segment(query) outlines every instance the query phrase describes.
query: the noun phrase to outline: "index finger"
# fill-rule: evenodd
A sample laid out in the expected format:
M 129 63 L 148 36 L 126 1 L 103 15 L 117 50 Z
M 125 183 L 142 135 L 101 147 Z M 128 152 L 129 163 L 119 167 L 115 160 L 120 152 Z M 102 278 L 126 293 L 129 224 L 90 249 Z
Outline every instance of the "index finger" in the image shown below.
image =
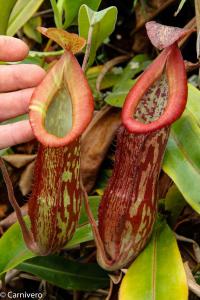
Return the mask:
M 22 40 L 12 37 L 0 35 L 0 60 L 3 61 L 19 61 L 24 59 L 27 55 L 29 51 L 29 49 L 28 47 Z
M 15 123 L 3 125 L 0 126 L 0 149 L 2 149 L 10 147 L 14 145 L 24 143 L 34 139 L 34 135 L 33 134 L 32 129 L 28 120 L 24 120 Z

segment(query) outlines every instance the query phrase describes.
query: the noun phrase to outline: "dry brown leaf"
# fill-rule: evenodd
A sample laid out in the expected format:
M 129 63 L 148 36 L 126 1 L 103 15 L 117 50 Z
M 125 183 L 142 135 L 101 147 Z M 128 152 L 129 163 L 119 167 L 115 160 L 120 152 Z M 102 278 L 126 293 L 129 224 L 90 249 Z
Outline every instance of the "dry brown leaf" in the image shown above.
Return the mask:
M 200 67 L 200 62 L 193 63 L 189 61 L 186 61 L 185 59 L 184 64 L 185 62 L 186 71 L 189 72 L 190 72 Z
M 199 33 L 200 29 L 200 4 L 199 0 L 195 0 L 195 10 L 196 18 L 197 30 Z
M 184 27 L 184 29 L 192 29 L 183 39 L 178 42 L 178 46 L 181 47 L 182 47 L 190 36 L 196 29 L 196 19 L 194 16 Z
M 143 6 L 139 3 L 138 4 L 136 9 L 135 10 L 136 20 L 136 24 L 132 32 L 133 35 L 134 33 L 134 39 L 132 47 L 133 52 L 137 53 L 146 52 L 148 45 L 149 47 L 149 42 L 146 35 L 146 31 L 144 28 L 145 23 L 149 21 L 154 19 L 157 15 L 163 11 L 174 2 L 176 1 L 174 0 L 169 0 L 165 1 L 161 0 L 150 0 L 152 1 L 148 1 L 149 5 Z M 183 28 L 187 29 L 194 28 L 195 19 L 194 21 L 193 19 Z M 188 37 L 191 33 L 190 33 L 180 42 L 181 46 L 186 41 Z
M 7 205 L 3 204 L 1 205 L 0 206 L 0 218 L 1 220 L 4 216 L 5 218 L 5 214 L 8 209 Z
M 118 293 L 120 284 L 118 283 L 119 284 L 114 284 L 112 279 L 110 277 L 110 286 L 109 290 L 108 295 L 105 300 L 114 300 L 118 299 Z
M 164 10 L 176 0 L 169 0 L 165 1 L 161 0 L 151 0 L 151 2 L 149 2 L 149 5 L 143 5 L 139 2 L 136 9 L 135 8 L 136 18 L 136 25 L 134 31 L 135 32 L 137 31 L 144 26 L 146 22 L 154 18 L 161 12 Z
M 145 53 L 147 50 L 150 44 L 150 42 L 147 38 L 146 32 L 145 28 L 141 28 L 141 30 L 137 32 L 135 32 L 134 37 L 133 46 L 132 44 L 132 49 L 134 53 Z
M 5 155 L 1 157 L 12 166 L 16 168 L 20 168 L 25 166 L 31 162 L 36 158 L 36 155 L 30 154 L 11 154 L 9 155 Z
M 199 226 L 200 224 L 200 218 L 199 214 L 192 209 L 189 205 L 187 205 L 184 210 L 180 217 L 179 217 L 178 221 L 175 226 L 174 229 L 176 232 L 179 227 L 184 225 L 184 224 L 189 222 L 195 224 Z
M 168 191 L 170 187 L 171 187 L 173 183 L 171 179 L 168 175 L 163 172 L 162 172 L 159 179 L 158 192 L 158 196 L 159 194 L 158 198 L 160 199 L 164 199 L 165 198 Z
M 24 196 L 31 192 L 32 188 L 33 180 L 34 167 L 35 161 L 30 162 L 28 165 L 22 173 L 19 182 L 19 187 L 22 194 Z
M 0 226 L 5 229 L 8 228 L 17 221 L 16 213 L 14 212 L 12 213 L 7 217 L 4 219 L 0 221 Z M 27 202 L 26 204 L 21 207 L 21 212 L 23 216 L 27 214 L 28 208 Z
M 114 284 L 111 278 L 110 279 L 110 285 L 109 292 L 105 300 L 110 300 L 112 295 L 113 289 Z
M 174 234 L 176 235 L 176 239 L 180 241 L 187 242 L 192 244 L 195 257 L 198 264 L 200 263 L 200 247 L 197 242 L 192 239 L 188 238 L 178 234 Z
M 109 147 L 111 144 L 117 130 L 121 122 L 120 117 L 120 110 L 116 108 L 108 106 L 104 106 L 101 110 L 96 113 L 92 121 L 84 134 L 82 139 L 81 152 L 82 161 L 81 159 L 81 167 L 82 173 L 83 183 L 88 193 L 93 188 L 99 168 L 105 157 Z
M 38 143 L 36 139 L 35 139 L 31 141 L 23 144 L 21 144 L 14 146 L 14 151 L 15 153 L 26 154 L 31 154 L 35 153 L 36 148 L 37 150 L 38 144 Z
M 120 270 L 118 274 L 109 274 L 110 279 L 111 279 L 114 284 L 119 284 L 121 282 L 123 275 L 123 274 Z
M 188 264 L 188 262 L 185 262 L 184 265 L 185 270 L 188 284 L 190 290 L 196 295 L 198 296 L 196 297 L 200 297 L 200 285 L 197 284 L 195 280 Z

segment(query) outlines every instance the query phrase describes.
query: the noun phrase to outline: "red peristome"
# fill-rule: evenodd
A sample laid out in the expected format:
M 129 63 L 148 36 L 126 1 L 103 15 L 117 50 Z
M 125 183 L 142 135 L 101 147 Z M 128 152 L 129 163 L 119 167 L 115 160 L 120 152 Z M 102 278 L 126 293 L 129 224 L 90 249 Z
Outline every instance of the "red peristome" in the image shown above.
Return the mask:
M 161 50 L 170 46 L 176 42 L 177 42 L 183 38 L 188 34 L 194 31 L 193 29 L 187 29 L 169 26 L 163 25 L 158 23 L 154 21 L 149 21 L 151 22 L 147 22 L 145 26 L 146 26 L 147 33 L 150 40 L 153 45 L 160 50 Z
M 175 44 L 165 49 L 149 67 L 140 77 L 127 96 L 123 107 L 122 114 L 122 122 L 129 132 L 136 133 L 147 133 L 155 131 L 170 125 L 181 116 L 185 108 L 187 99 L 187 81 L 185 67 L 183 59 L 179 49 L 176 43 Z M 158 119 L 146 124 L 138 120 L 133 117 L 136 111 L 138 103 L 140 102 L 142 97 L 161 74 L 165 67 L 166 71 L 169 93 L 167 105 L 163 113 Z
M 70 240 L 74 233 L 79 218 L 82 194 L 82 190 L 80 184 L 80 140 L 77 139 L 69 145 L 64 147 L 54 148 L 46 147 L 40 144 L 35 167 L 35 181 L 33 187 L 32 194 L 29 200 L 28 207 L 28 212 L 31 222 L 31 229 L 35 242 L 37 246 L 39 255 L 47 255 L 61 249 Z
M 58 62 L 56 63 L 45 77 L 41 84 L 36 88 L 31 99 L 29 117 L 30 115 L 30 122 L 35 136 L 43 145 L 51 147 L 58 147 L 68 145 L 82 134 L 91 120 L 93 115 L 94 106 L 93 97 L 90 88 L 82 70 L 74 55 L 70 52 L 66 51 Z M 72 107 L 72 128 L 65 136 L 61 138 L 47 132 L 44 125 L 45 116 L 49 105 L 50 105 L 54 95 L 61 87 L 64 80 L 71 97 Z

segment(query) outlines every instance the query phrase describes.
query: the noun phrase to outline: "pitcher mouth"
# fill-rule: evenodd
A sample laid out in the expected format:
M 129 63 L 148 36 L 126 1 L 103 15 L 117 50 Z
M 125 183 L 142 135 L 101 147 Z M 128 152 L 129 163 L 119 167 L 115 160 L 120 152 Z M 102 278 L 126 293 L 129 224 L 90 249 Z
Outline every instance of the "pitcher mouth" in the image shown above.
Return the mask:
M 53 66 L 40 85 L 34 91 L 29 109 L 30 122 L 35 136 L 43 145 L 51 147 L 58 147 L 67 145 L 80 136 L 86 128 L 92 118 L 94 105 L 93 102 L 93 97 L 83 73 L 76 59 L 72 53 L 66 50 L 65 52 L 58 62 Z
M 181 116 L 185 108 L 187 99 L 187 81 L 185 67 L 183 59 L 176 42 L 171 46 L 167 47 L 144 72 L 130 91 L 125 101 L 122 111 L 122 122 L 129 132 L 138 134 L 145 133 L 149 133 L 171 125 L 176 120 Z M 163 110 L 156 120 L 151 120 L 146 124 L 140 120 L 136 119 L 135 115 L 137 110 L 138 105 L 142 98 L 148 90 L 159 77 L 160 79 L 163 73 L 166 74 L 168 94 L 166 105 L 163 102 Z

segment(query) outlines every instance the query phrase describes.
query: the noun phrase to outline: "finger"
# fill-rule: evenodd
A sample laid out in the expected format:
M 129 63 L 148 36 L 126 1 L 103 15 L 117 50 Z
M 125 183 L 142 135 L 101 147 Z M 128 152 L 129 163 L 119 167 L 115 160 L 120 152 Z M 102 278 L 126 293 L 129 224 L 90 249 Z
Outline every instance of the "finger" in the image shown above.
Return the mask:
M 5 93 L 0 94 L 0 122 L 1 122 L 10 118 L 11 118 L 24 114 L 28 112 L 28 110 L 30 99 L 34 90 L 34 88 L 30 88 L 28 89 L 20 90 L 15 92 Z
M 29 51 L 29 49 L 27 45 L 22 41 L 16 38 L 5 36 L 0 35 L 0 60 L 5 61 L 19 61 L 24 59 L 27 55 Z
M 30 124 L 28 120 L 24 120 L 26 121 L 21 121 L 16 123 L 5 125 L 1 125 L 0 128 L 0 149 L 1 149 L 13 146 L 14 145 L 22 143 L 27 142 L 33 139 L 34 137 Z
M 17 90 L 33 87 L 38 85 L 44 77 L 45 75 L 45 71 L 40 67 L 36 65 L 24 64 L 21 64 L 17 65 L 4 65 L 0 66 L 0 92 L 16 91 Z

